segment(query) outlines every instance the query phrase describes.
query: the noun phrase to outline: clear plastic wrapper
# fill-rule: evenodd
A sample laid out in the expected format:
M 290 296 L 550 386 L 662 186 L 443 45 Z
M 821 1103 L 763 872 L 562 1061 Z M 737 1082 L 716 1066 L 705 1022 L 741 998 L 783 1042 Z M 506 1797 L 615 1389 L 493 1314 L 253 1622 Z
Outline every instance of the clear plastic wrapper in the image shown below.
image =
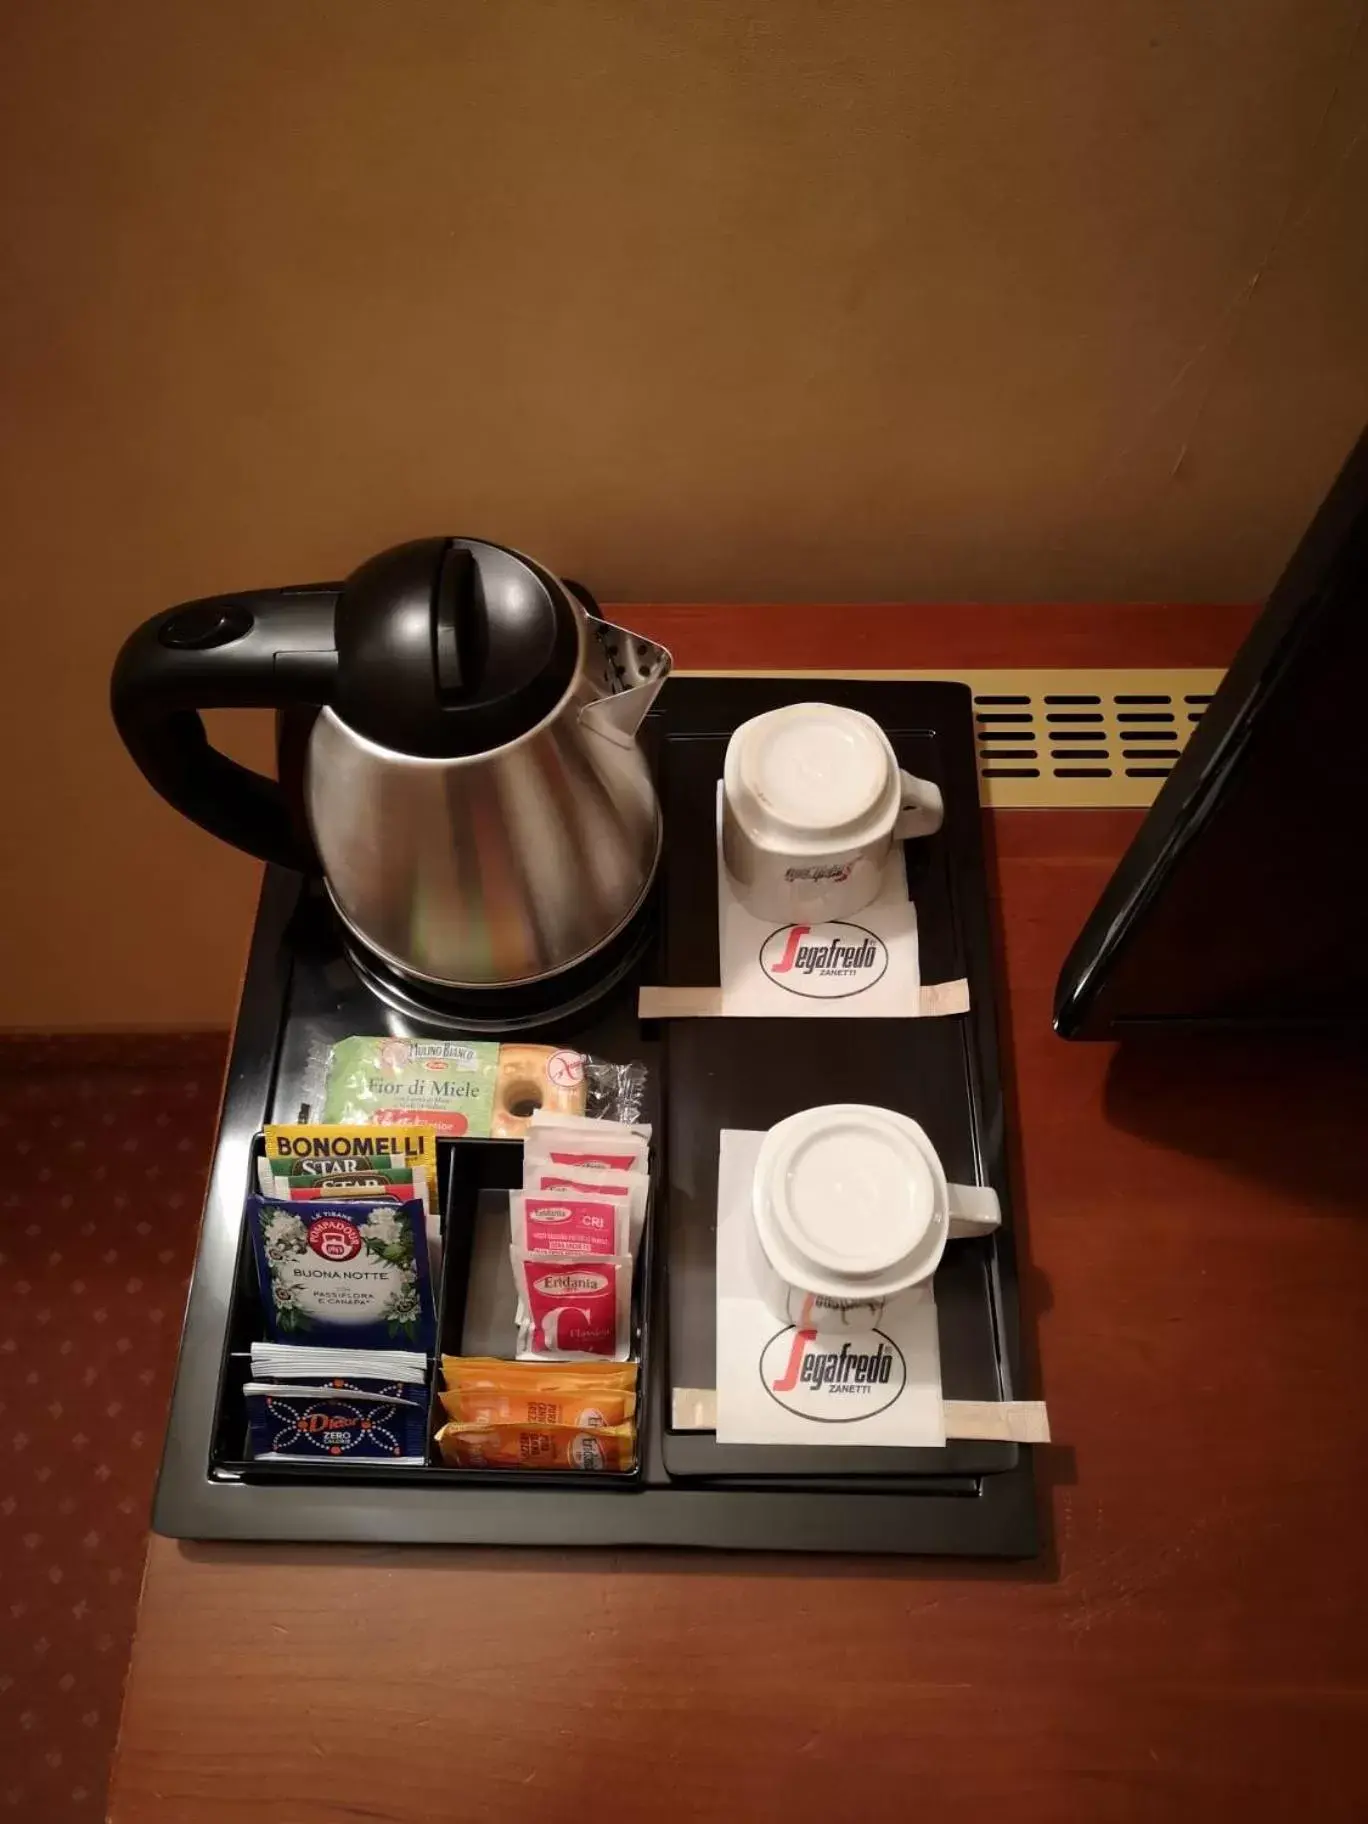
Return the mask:
M 639 1123 L 644 1108 L 648 1074 L 646 1065 L 639 1061 L 616 1063 L 585 1056 L 586 1101 L 583 1112 L 588 1118 L 629 1123 Z
M 313 1115 L 325 1123 L 390 1127 L 428 1125 L 444 1138 L 523 1138 L 538 1116 L 637 1122 L 643 1109 L 648 1073 L 644 1063 L 603 1060 L 572 1049 L 532 1043 L 353 1035 L 315 1053 L 307 1071 L 301 1120 Z

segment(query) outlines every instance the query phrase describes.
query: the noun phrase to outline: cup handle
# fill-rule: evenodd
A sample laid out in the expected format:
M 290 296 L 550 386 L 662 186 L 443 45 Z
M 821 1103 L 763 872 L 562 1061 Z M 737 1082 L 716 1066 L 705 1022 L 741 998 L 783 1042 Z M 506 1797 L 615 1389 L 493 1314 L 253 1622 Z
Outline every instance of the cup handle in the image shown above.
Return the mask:
M 990 1186 L 968 1185 L 948 1184 L 948 1240 L 967 1239 L 989 1234 L 1001 1226 L 1001 1211 L 997 1192 Z
M 916 777 L 901 770 L 901 808 L 893 830 L 894 837 L 900 840 L 930 835 L 939 830 L 943 821 L 943 799 L 939 787 L 933 782 Z

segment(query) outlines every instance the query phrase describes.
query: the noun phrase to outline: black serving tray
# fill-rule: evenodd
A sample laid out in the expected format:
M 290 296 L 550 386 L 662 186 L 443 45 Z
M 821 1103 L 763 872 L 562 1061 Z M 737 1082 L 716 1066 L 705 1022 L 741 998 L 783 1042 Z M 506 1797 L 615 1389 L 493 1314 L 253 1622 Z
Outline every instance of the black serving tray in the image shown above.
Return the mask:
M 714 845 L 715 790 L 728 733 L 743 719 L 816 691 L 798 680 L 671 678 L 648 725 L 668 834 L 659 886 L 641 926 L 639 959 L 599 1001 L 549 1011 L 532 1035 L 615 1060 L 641 1059 L 649 1068 L 657 1188 L 634 1296 L 641 1357 L 639 1466 L 631 1476 L 555 1475 L 413 1467 L 253 1463 L 246 1446 L 241 1394 L 247 1344 L 262 1333 L 260 1303 L 241 1213 L 261 1126 L 314 1113 L 321 1064 L 334 1040 L 359 1032 L 435 1034 L 462 1030 L 450 1013 L 424 1021 L 397 1011 L 358 979 L 320 889 L 274 868 L 265 881 L 233 1049 L 154 1515 L 158 1531 L 197 1538 L 698 1546 L 1027 1556 L 1037 1545 L 1029 1447 L 953 1440 L 944 1450 L 720 1446 L 713 1434 L 672 1428 L 671 1389 L 714 1385 L 715 1205 L 718 1134 L 723 1127 L 762 1127 L 815 1102 L 849 1099 L 900 1107 L 924 1124 L 954 1181 L 994 1184 L 1004 1207 L 1004 1227 L 992 1237 L 954 1245 L 936 1279 L 946 1398 L 1007 1399 L 1021 1394 L 1015 1269 L 970 692 L 960 685 L 822 680 L 821 696 L 868 712 L 887 730 L 903 766 L 940 784 L 947 805 L 944 829 L 907 850 L 925 982 L 968 977 L 969 1015 L 901 1020 L 637 1020 L 636 993 L 642 983 L 711 986 L 718 982 Z M 453 1141 L 439 1146 L 446 1243 L 439 1307 L 442 1349 L 511 1354 L 512 1287 L 502 1189 L 518 1181 L 521 1148 L 512 1142 Z

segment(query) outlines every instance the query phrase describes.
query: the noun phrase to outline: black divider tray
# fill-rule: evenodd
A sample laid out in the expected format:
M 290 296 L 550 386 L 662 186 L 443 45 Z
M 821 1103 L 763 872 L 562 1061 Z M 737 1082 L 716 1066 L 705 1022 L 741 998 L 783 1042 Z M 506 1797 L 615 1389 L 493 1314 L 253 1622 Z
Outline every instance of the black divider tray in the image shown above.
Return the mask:
M 241 1216 L 261 1126 L 313 1112 L 327 1046 L 351 1033 L 459 1033 L 450 1015 L 427 1023 L 393 1011 L 356 977 L 323 894 L 281 870 L 267 872 L 232 1054 L 155 1511 L 157 1529 L 182 1537 L 573 1545 L 702 1545 L 754 1549 L 1030 1555 L 1036 1538 L 1029 1448 L 953 1441 L 943 1451 L 721 1446 L 712 1434 L 671 1429 L 671 1389 L 714 1385 L 715 1205 L 718 1134 L 723 1127 L 761 1128 L 812 1103 L 848 1098 L 904 1109 L 924 1124 L 954 1181 L 993 1183 L 1004 1205 L 1004 1228 L 990 1239 L 954 1244 L 936 1280 L 943 1376 L 947 1398 L 1017 1398 L 1021 1387 L 1013 1235 L 1006 1173 L 985 876 L 969 692 L 952 684 L 670 679 L 648 724 L 666 822 L 666 851 L 638 965 L 595 1004 L 555 1015 L 525 1036 L 649 1066 L 657 1191 L 634 1295 L 641 1350 L 639 1469 L 626 1476 L 252 1462 L 241 1395 L 249 1342 L 264 1333 L 254 1267 Z M 641 983 L 714 986 L 717 968 L 713 802 L 727 734 L 750 715 L 811 694 L 866 710 L 886 729 L 905 768 L 939 782 L 947 804 L 944 830 L 907 850 L 925 982 L 968 977 L 969 1015 L 912 1020 L 683 1020 L 642 1026 L 634 1008 Z M 511 1354 L 513 1294 L 503 1190 L 519 1179 L 522 1149 L 512 1142 L 454 1141 L 439 1148 L 447 1243 L 439 1309 L 442 1349 Z
M 252 1453 L 242 1390 L 250 1377 L 250 1345 L 267 1335 L 258 1272 L 246 1224 L 241 1236 L 213 1436 L 212 1468 L 248 1482 L 346 1484 L 369 1481 L 392 1486 L 439 1481 L 519 1486 L 629 1486 L 641 1473 L 555 1472 L 453 1468 L 444 1463 L 433 1440 L 445 1417 L 438 1395 L 442 1354 L 487 1355 L 511 1359 L 516 1347 L 516 1293 L 510 1268 L 507 1192 L 521 1183 L 522 1147 L 517 1141 L 438 1141 L 438 1174 L 444 1245 L 435 1287 L 438 1346 L 428 1365 L 427 1459 L 425 1466 L 361 1462 L 336 1466 L 324 1460 L 257 1460 Z M 650 1301 L 641 1295 L 650 1283 L 653 1231 L 649 1222 L 635 1275 L 632 1320 L 634 1353 L 643 1383 L 649 1370 Z M 262 1151 L 259 1141 L 253 1148 L 248 1190 L 256 1190 L 256 1162 Z

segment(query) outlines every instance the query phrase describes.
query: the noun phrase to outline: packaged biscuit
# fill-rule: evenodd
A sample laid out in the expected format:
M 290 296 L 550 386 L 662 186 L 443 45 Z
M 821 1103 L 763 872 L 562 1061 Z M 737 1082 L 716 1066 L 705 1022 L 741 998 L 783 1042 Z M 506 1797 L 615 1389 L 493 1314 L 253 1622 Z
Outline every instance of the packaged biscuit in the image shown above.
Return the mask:
M 500 1047 L 493 1041 L 439 1040 L 356 1036 L 339 1041 L 330 1050 L 323 1096 L 324 1122 L 390 1128 L 415 1125 L 429 1127 L 445 1138 L 490 1136 Z
M 586 1101 L 585 1056 L 580 1052 L 546 1045 L 505 1043 L 500 1046 L 491 1129 L 491 1138 L 523 1139 L 534 1116 L 545 1111 L 566 1115 L 582 1115 Z
M 445 1389 L 439 1397 L 449 1418 L 470 1424 L 489 1423 L 549 1424 L 584 1429 L 612 1427 L 633 1418 L 636 1410 L 636 1364 L 511 1362 L 489 1358 L 446 1357 L 442 1361 Z
M 435 1439 L 444 1462 L 456 1467 L 476 1468 L 623 1472 L 635 1467 L 636 1427 L 631 1422 L 603 1428 L 580 1429 L 569 1426 L 512 1423 L 468 1424 L 452 1420 L 439 1430 Z
M 410 1169 L 421 1174 L 426 1182 L 428 1208 L 437 1209 L 437 1175 L 436 1132 L 432 1127 L 332 1123 L 312 1124 L 274 1124 L 266 1127 L 263 1166 L 273 1179 L 280 1174 L 305 1177 L 354 1176 L 359 1172 Z M 263 1182 L 263 1195 L 281 1194 Z
M 561 1359 L 601 1359 L 625 1363 L 630 1352 L 632 1260 L 626 1256 L 559 1259 L 528 1253 L 515 1247 L 510 1250 L 519 1302 L 518 1358 L 522 1360 Z
M 441 1040 L 359 1035 L 338 1041 L 311 1067 L 307 1100 L 321 1105 L 324 1121 L 349 1125 L 401 1126 L 415 1123 L 434 1127 L 444 1138 L 523 1138 L 534 1122 L 547 1120 L 634 1122 L 641 1110 L 648 1075 L 643 1063 L 613 1063 L 567 1048 L 513 1041 Z
M 557 1256 L 619 1256 L 629 1253 L 630 1225 L 627 1201 L 621 1200 L 512 1191 L 509 1196 L 511 1240 L 514 1249 Z

